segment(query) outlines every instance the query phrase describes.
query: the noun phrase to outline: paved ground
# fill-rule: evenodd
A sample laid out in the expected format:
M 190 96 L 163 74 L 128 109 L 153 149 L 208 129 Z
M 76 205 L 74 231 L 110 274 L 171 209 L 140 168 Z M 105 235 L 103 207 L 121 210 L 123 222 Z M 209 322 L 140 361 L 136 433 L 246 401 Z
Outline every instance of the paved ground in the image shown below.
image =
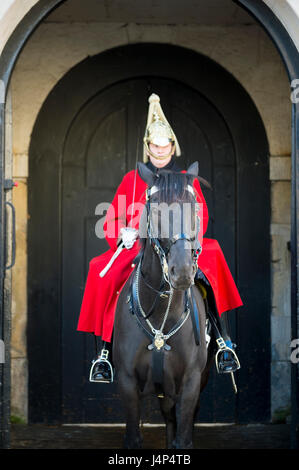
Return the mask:
M 11 449 L 122 449 L 124 427 L 72 426 L 11 425 Z M 290 449 L 290 426 L 285 424 L 271 424 L 269 425 L 202 425 L 195 428 L 194 439 L 194 449 Z M 142 431 L 145 449 L 164 449 L 165 444 L 164 431 L 163 427 L 143 427 Z

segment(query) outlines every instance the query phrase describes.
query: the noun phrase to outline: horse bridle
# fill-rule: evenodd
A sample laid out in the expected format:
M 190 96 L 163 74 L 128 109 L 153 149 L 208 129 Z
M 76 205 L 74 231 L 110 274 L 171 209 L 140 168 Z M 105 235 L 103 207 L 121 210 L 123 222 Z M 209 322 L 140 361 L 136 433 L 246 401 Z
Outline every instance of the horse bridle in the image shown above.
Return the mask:
M 149 202 L 152 195 L 160 189 L 154 186 L 147 190 L 146 202 L 147 218 L 147 233 L 153 247 L 159 258 L 163 274 L 164 279 L 170 286 L 170 291 L 158 291 L 159 294 L 168 297 L 167 307 L 161 325 L 159 329 L 154 328 L 149 319 L 150 314 L 145 312 L 142 307 L 139 294 L 140 288 L 141 264 L 141 259 L 137 266 L 135 276 L 132 280 L 132 288 L 131 295 L 127 298 L 130 303 L 130 308 L 133 313 L 136 313 L 136 319 L 146 334 L 150 336 L 152 343 L 148 345 L 148 349 L 153 351 L 155 358 L 157 351 L 160 362 L 163 361 L 163 354 L 159 354 L 159 351 L 168 350 L 172 348 L 165 342 L 176 333 L 177 333 L 188 319 L 191 312 L 193 318 L 194 316 L 194 311 L 190 287 L 185 292 L 185 306 L 183 314 L 176 324 L 172 327 L 168 334 L 164 334 L 163 330 L 167 320 L 171 305 L 174 291 L 169 278 L 167 256 L 172 246 L 179 240 L 184 240 L 189 241 L 192 245 L 197 239 L 196 247 L 192 248 L 193 252 L 193 262 L 197 264 L 197 259 L 202 249 L 200 242 L 198 240 L 198 236 L 200 220 L 196 213 L 197 225 L 194 238 L 184 233 L 179 233 L 173 236 L 168 245 L 167 250 L 163 249 L 158 238 L 153 236 L 151 230 L 151 226 Z M 192 194 L 196 203 L 195 193 L 192 186 L 188 184 L 187 188 Z M 141 317 L 145 321 L 150 331 L 147 330 L 140 319 Z M 163 362 L 159 367 L 160 375 L 163 375 Z M 195 339 L 199 345 L 199 336 Z M 154 290 L 151 286 L 147 286 Z
M 197 260 L 202 250 L 202 247 L 198 239 L 198 235 L 200 226 L 200 219 L 197 213 L 196 216 L 196 228 L 194 236 L 192 238 L 190 235 L 183 232 L 174 235 L 169 241 L 167 245 L 167 249 L 163 248 L 158 238 L 153 235 L 151 223 L 150 199 L 152 195 L 159 191 L 159 189 L 157 186 L 153 186 L 147 189 L 146 196 L 147 225 L 147 234 L 155 251 L 159 258 L 164 278 L 167 283 L 171 285 L 169 277 L 168 263 L 167 259 L 169 252 L 171 248 L 177 241 L 182 240 L 189 241 L 192 247 L 193 257 L 193 264 L 197 267 Z M 193 187 L 189 183 L 186 188 L 192 195 L 194 198 L 196 204 L 196 199 Z M 196 243 L 195 247 L 192 246 Z

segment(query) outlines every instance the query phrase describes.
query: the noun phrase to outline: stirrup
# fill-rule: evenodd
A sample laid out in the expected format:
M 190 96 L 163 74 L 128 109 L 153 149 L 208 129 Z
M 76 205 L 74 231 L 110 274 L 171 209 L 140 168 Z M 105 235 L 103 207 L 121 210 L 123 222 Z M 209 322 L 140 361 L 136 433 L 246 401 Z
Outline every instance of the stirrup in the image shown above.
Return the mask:
M 106 349 L 101 349 L 101 354 L 96 360 L 92 361 L 92 365 L 90 371 L 89 380 L 90 382 L 101 383 L 112 383 L 114 379 L 114 375 L 113 368 L 109 360 L 108 359 L 109 351 Z M 99 364 L 100 363 L 105 363 L 109 366 L 111 376 L 111 380 L 96 380 L 93 378 L 94 372 L 95 374 L 94 370 L 97 364 Z
M 231 375 L 232 382 L 235 393 L 237 393 L 237 388 L 234 377 L 234 372 L 239 369 L 241 368 L 240 363 L 238 358 L 233 348 L 228 347 L 226 343 L 222 337 L 219 337 L 216 341 L 218 348 L 218 350 L 215 357 L 215 361 L 218 374 L 219 373 L 230 373 Z M 237 366 L 235 370 L 233 371 L 228 371 L 222 370 L 219 366 L 219 362 L 223 361 L 225 352 L 231 354 L 232 358 L 235 362 Z

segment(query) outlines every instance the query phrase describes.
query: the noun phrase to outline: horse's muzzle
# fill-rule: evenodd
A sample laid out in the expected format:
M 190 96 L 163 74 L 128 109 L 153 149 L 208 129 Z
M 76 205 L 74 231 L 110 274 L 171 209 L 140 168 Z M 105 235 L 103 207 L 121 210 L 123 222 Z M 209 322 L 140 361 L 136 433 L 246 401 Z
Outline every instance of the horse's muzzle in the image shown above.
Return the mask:
M 174 290 L 186 290 L 190 288 L 194 283 L 194 279 L 193 277 L 190 281 L 186 282 L 187 281 L 179 282 L 173 282 L 175 281 L 171 280 L 171 285 Z
M 178 270 L 175 266 L 171 266 L 169 272 L 169 277 L 170 283 L 173 289 L 178 290 L 185 290 L 192 286 L 194 283 L 194 278 L 195 276 L 194 271 L 192 268 L 187 270 L 183 269 Z

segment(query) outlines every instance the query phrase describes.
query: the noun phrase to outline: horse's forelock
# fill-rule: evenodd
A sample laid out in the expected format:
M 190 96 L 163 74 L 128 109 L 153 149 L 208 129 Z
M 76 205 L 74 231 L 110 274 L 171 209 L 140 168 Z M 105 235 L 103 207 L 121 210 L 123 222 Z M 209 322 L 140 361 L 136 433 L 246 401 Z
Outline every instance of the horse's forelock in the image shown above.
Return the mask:
M 158 190 L 150 200 L 156 204 L 163 203 L 171 204 L 177 202 L 183 203 L 187 202 L 196 203 L 196 200 L 190 191 L 187 189 L 188 185 L 193 186 L 194 176 L 186 173 L 176 172 L 166 170 L 159 173 L 159 177 L 156 181 L 155 186 Z M 147 210 L 146 205 L 140 220 L 140 227 L 143 234 L 146 233 Z M 141 237 L 140 240 L 141 248 L 141 252 L 145 250 L 146 237 Z
M 177 172 L 169 171 L 160 172 L 160 173 L 155 185 L 158 189 L 158 192 L 156 193 L 155 202 L 163 202 L 170 203 L 178 201 L 184 202 L 188 202 L 192 201 L 192 197 L 191 193 L 187 189 L 187 185 L 192 185 L 194 178 L 193 176 L 186 173 Z

